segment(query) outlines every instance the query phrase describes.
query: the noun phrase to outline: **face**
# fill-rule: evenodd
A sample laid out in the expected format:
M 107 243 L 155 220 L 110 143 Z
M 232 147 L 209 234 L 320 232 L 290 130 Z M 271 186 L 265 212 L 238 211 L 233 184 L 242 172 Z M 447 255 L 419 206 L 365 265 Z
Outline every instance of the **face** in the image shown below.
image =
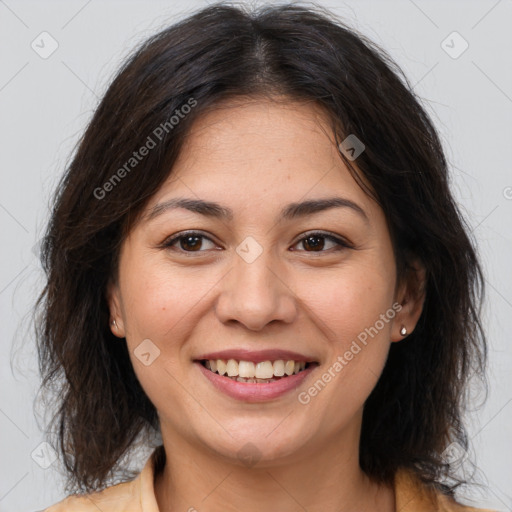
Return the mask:
M 275 464 L 326 449 L 330 440 L 358 435 L 363 405 L 380 376 L 391 342 L 403 339 L 399 332 L 404 324 L 410 333 L 420 312 L 414 302 L 405 300 L 406 290 L 397 284 L 394 254 L 384 213 L 377 204 L 358 186 L 341 159 L 321 110 L 310 104 L 250 100 L 226 103 L 197 120 L 167 181 L 152 198 L 121 247 L 118 279 L 109 289 L 111 316 L 117 320 L 113 333 L 126 339 L 134 369 L 148 397 L 158 410 L 164 441 L 195 447 L 235 462 L 250 441 L 261 463 Z M 212 359 L 245 361 L 235 369 L 249 374 L 261 362 L 258 375 L 282 374 L 280 359 L 309 362 L 304 371 L 265 383 L 239 382 L 206 369 L 199 360 Z M 191 201 L 216 202 L 216 207 L 199 207 Z M 177 198 L 190 201 L 177 207 Z

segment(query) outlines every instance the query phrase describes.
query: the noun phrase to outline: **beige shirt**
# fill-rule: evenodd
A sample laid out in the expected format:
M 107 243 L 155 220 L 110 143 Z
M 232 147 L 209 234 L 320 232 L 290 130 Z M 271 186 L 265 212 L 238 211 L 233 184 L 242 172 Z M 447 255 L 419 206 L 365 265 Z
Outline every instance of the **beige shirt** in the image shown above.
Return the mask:
M 70 496 L 58 503 L 44 510 L 46 512 L 159 512 L 153 485 L 154 477 L 154 459 L 156 449 L 148 459 L 142 471 L 134 480 L 109 487 L 100 492 L 81 496 Z M 395 492 L 396 510 L 400 512 L 477 512 L 496 512 L 487 510 L 463 506 L 438 492 L 432 491 L 419 481 L 413 473 L 401 469 L 395 476 Z

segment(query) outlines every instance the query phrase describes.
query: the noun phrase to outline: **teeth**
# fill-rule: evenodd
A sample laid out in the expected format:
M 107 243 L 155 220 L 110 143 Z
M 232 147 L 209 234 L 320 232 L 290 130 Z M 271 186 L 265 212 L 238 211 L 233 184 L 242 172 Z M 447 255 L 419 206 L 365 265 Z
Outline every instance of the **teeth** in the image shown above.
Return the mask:
M 223 360 L 218 360 L 216 361 L 217 365 L 217 371 L 221 376 L 227 373 L 227 363 Z
M 282 360 L 278 360 L 273 363 L 273 372 L 275 376 L 284 376 L 285 370 L 285 362 Z
M 290 376 L 291 375 L 294 373 L 295 366 L 295 362 L 292 360 L 290 360 L 285 363 L 285 371 L 286 375 Z
M 265 361 L 256 363 L 249 361 L 238 361 L 233 359 L 225 360 L 217 359 L 219 360 L 205 360 L 205 367 L 221 375 L 225 375 L 241 382 L 274 382 L 273 377 L 282 377 L 296 374 L 305 369 L 306 365 L 305 361 L 298 362 L 291 360 L 277 360 L 272 363 L 271 361 Z
M 227 362 L 226 368 L 227 374 L 229 377 L 238 376 L 239 370 L 239 366 L 238 364 L 235 360 L 231 359 Z
M 269 379 L 273 377 L 274 373 L 273 364 L 269 361 L 263 361 L 265 362 L 261 362 L 257 363 L 255 370 L 255 377 L 261 379 Z M 241 361 L 240 366 L 242 363 Z
M 253 362 L 244 361 L 240 361 L 238 364 L 238 374 L 240 377 L 249 378 L 254 378 L 255 376 L 255 366 Z
M 235 380 L 239 382 L 252 383 L 262 383 L 266 384 L 267 383 L 274 382 L 278 379 L 265 379 L 251 378 L 233 377 L 229 377 L 230 379 Z

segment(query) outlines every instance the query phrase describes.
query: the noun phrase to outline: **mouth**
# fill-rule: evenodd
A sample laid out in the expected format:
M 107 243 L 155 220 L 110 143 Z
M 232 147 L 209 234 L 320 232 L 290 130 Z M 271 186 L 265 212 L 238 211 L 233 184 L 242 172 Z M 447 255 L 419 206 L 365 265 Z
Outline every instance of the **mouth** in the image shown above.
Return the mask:
M 202 359 L 194 361 L 200 364 L 207 370 L 222 377 L 238 382 L 256 384 L 268 384 L 279 381 L 298 374 L 318 366 L 318 362 L 290 359 L 282 359 L 258 361 L 253 361 L 233 359 Z
M 242 348 L 235 348 L 198 355 L 193 361 L 200 372 L 217 391 L 239 401 L 258 403 L 276 400 L 288 396 L 303 385 L 317 373 L 314 369 L 321 365 L 313 356 L 282 349 L 250 350 Z

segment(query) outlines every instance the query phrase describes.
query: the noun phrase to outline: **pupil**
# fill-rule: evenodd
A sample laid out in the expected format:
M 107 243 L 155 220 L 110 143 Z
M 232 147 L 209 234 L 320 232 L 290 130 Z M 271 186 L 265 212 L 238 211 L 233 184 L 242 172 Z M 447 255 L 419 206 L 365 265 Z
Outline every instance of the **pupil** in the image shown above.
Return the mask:
M 194 236 L 187 236 L 182 239 L 181 244 L 182 249 L 190 249 L 192 245 L 193 246 L 192 250 L 196 249 L 200 247 L 200 238 L 202 237 Z M 195 240 L 195 244 L 194 242 L 190 243 L 191 240 Z
M 317 236 L 308 236 L 304 241 L 304 243 L 308 245 L 311 248 L 323 248 L 325 242 L 323 237 Z M 322 240 L 322 242 L 313 242 L 316 240 Z

